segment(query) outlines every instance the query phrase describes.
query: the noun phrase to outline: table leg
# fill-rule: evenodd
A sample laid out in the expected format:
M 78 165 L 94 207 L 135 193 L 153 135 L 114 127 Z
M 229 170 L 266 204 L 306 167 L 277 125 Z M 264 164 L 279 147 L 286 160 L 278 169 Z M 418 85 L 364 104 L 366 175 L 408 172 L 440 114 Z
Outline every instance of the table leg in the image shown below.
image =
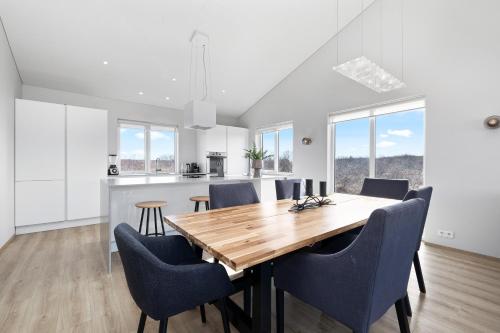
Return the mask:
M 266 262 L 259 265 L 254 268 L 255 282 L 252 289 L 252 331 L 255 333 L 271 333 L 271 286 L 272 268 L 270 262 Z

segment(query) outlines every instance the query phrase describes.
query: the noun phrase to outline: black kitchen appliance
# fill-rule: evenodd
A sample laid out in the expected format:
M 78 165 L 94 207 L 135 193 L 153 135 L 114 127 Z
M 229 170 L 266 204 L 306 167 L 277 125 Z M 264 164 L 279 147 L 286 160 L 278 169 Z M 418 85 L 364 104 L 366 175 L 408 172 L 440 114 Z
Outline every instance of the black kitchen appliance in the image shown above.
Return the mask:
M 116 163 L 117 159 L 117 155 L 115 154 L 112 154 L 108 155 L 108 175 L 112 176 L 116 176 L 119 175 L 119 171 L 117 166 Z

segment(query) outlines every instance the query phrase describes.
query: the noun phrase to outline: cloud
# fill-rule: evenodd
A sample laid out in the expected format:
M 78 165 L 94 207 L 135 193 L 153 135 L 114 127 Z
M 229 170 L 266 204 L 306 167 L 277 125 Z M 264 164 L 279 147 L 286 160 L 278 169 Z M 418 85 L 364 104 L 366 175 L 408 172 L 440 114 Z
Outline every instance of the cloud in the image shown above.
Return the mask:
M 391 147 L 396 145 L 396 143 L 391 141 L 383 140 L 385 141 L 382 141 L 377 144 L 377 148 L 386 148 Z
M 413 132 L 412 131 L 408 129 L 394 130 L 389 129 L 387 132 L 387 134 L 395 136 L 398 136 L 408 138 L 412 136 L 413 134 Z
M 150 134 L 151 140 L 155 140 L 166 139 L 167 137 L 164 133 L 157 131 L 151 131 Z
M 144 132 L 139 132 L 134 135 L 134 136 L 139 139 L 144 139 Z
M 380 134 L 381 139 L 382 138 L 386 138 L 390 136 L 387 134 Z

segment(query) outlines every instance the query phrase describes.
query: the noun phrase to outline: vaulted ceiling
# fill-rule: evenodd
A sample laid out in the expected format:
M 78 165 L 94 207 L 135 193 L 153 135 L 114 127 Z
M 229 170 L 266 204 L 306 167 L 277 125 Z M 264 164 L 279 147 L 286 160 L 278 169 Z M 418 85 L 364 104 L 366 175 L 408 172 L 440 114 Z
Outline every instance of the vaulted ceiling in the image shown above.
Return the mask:
M 341 7 L 340 28 L 367 7 L 373 0 L 335 0 L 77 0 L 1 0 L 0 12 L 23 82 L 27 84 L 108 98 L 181 109 L 188 99 L 190 48 L 189 38 L 196 28 L 210 36 L 211 80 L 212 98 L 217 105 L 217 113 L 236 117 L 242 114 L 336 33 L 337 27 L 337 6 Z

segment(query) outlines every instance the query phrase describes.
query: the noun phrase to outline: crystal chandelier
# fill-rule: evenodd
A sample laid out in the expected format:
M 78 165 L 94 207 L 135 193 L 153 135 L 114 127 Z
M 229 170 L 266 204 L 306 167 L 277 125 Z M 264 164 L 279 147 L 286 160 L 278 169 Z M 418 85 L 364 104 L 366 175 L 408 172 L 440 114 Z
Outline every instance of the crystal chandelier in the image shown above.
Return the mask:
M 380 25 L 380 36 L 379 49 L 380 47 L 379 63 L 369 59 L 366 55 L 364 43 L 365 36 L 364 17 L 366 11 L 375 7 L 375 3 L 363 10 L 359 18 L 361 21 L 361 30 L 360 34 L 361 40 L 361 49 L 357 56 L 341 63 L 339 55 L 339 43 L 340 35 L 345 32 L 343 28 L 340 32 L 337 25 L 337 65 L 333 66 L 332 69 L 346 77 L 351 79 L 379 93 L 386 92 L 401 88 L 406 86 L 402 79 L 400 79 L 383 68 L 383 33 L 382 29 L 383 15 L 383 0 L 378 0 L 376 5 L 380 7 L 378 18 Z M 401 78 L 403 75 L 403 28 L 402 1 L 401 6 Z M 339 22 L 339 9 L 337 6 L 337 22 Z M 373 56 L 374 52 L 369 53 Z
M 405 83 L 400 80 L 369 59 L 364 56 L 359 57 L 354 59 L 333 67 L 334 70 L 347 77 L 379 93 L 386 92 L 404 87 Z

